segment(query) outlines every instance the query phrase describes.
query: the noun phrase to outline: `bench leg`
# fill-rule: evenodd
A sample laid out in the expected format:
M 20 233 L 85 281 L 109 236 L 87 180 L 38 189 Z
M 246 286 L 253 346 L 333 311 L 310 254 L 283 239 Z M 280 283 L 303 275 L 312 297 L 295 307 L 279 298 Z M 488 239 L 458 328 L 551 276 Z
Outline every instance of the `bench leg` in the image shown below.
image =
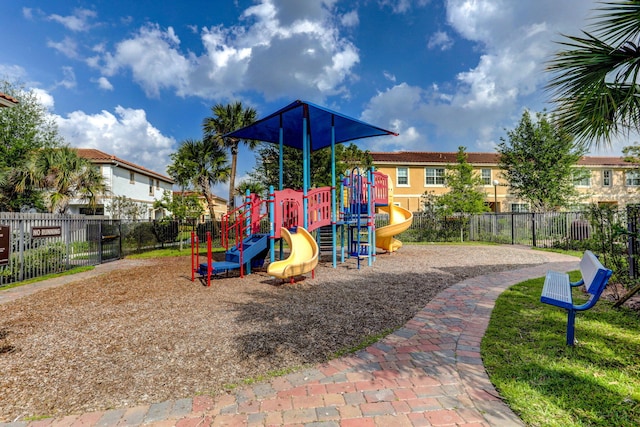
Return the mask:
M 574 346 L 575 342 L 575 337 L 574 339 L 575 331 L 575 317 L 576 313 L 575 310 L 568 310 L 567 332 L 566 335 L 566 344 L 569 346 Z

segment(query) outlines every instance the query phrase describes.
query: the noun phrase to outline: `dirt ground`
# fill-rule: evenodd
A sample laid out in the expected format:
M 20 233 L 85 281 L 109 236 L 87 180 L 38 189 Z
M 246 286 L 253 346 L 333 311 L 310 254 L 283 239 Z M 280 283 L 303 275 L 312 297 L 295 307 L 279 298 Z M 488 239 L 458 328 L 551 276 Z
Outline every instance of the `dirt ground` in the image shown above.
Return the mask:
M 396 253 L 379 255 L 373 266 L 362 265 L 360 270 L 352 259 L 334 268 L 322 261 L 313 280 L 310 275 L 293 285 L 284 284 L 261 271 L 241 279 L 235 276 L 215 279 L 209 289 L 198 281 L 191 282 L 190 257 L 163 258 L 151 261 L 145 266 L 123 270 L 45 290 L 0 306 L 0 422 L 35 416 L 51 416 L 114 408 L 121 408 L 193 396 L 199 393 L 222 393 L 230 385 L 268 373 L 326 361 L 336 351 L 353 347 L 365 337 L 402 326 L 441 290 L 466 278 L 545 262 L 544 252 L 504 246 L 431 246 L 406 246 Z

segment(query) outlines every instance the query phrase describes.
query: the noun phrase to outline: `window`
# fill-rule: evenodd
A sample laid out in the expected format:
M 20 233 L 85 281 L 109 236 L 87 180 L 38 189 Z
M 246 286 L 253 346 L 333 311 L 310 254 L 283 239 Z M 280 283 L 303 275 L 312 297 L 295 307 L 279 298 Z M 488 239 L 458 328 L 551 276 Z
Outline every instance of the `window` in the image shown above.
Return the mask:
M 104 207 L 102 206 L 98 206 L 94 208 L 84 207 L 80 207 L 79 210 L 79 214 L 84 215 L 104 215 Z
M 408 178 L 408 168 L 404 167 L 401 167 L 396 169 L 397 177 L 397 185 L 400 186 L 407 186 L 409 185 Z
M 425 185 L 444 185 L 445 179 L 445 168 L 425 168 Z
M 590 172 L 588 175 L 586 171 L 585 172 L 581 172 L 577 174 L 574 177 L 574 185 L 576 186 L 589 187 L 590 185 Z
M 612 171 L 610 170 L 604 170 L 602 173 L 602 179 L 603 177 L 602 184 L 604 186 L 611 186 L 612 180 Z
M 512 203 L 511 206 L 511 212 L 528 212 L 529 210 L 528 204 L 524 203 Z
M 135 182 L 135 173 L 132 171 L 130 171 L 130 176 L 129 180 L 130 184 L 134 184 Z
M 154 195 L 154 180 L 153 178 L 149 178 L 149 195 L 152 196 Z
M 492 184 L 491 179 L 491 169 L 482 169 L 481 171 L 481 175 L 482 181 L 484 185 L 490 185 Z
M 158 189 L 159 191 L 160 187 L 160 183 L 158 179 L 157 178 L 155 182 L 156 184 L 156 189 Z
M 627 186 L 640 186 L 640 172 L 635 170 L 633 171 L 627 171 L 626 174 L 626 179 L 625 181 Z

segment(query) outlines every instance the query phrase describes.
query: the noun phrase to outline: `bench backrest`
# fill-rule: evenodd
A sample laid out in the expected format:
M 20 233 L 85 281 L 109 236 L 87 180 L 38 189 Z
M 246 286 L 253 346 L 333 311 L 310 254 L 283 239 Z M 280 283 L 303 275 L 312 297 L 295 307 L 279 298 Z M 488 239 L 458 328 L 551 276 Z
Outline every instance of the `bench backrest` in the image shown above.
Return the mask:
M 583 281 L 587 292 L 591 295 L 589 300 L 582 308 L 586 309 L 593 305 L 598 300 L 608 281 L 612 273 L 612 270 L 605 268 L 598 259 L 592 252 L 587 250 L 584 254 L 580 262 L 580 269 Z

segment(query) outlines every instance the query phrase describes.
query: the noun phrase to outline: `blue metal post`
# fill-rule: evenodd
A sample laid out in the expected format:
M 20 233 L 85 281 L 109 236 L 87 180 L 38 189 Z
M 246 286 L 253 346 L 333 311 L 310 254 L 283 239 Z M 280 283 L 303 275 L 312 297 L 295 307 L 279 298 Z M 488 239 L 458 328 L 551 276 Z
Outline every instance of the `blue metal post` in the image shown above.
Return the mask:
M 270 261 L 272 264 L 275 260 L 275 247 L 274 243 L 275 237 L 275 224 L 274 226 L 275 220 L 275 195 L 273 186 L 269 186 L 269 218 L 270 226 L 269 231 L 270 253 Z
M 337 266 L 336 239 L 336 230 L 337 232 L 336 223 L 336 192 L 335 188 L 336 182 L 335 148 L 335 116 L 332 114 L 331 133 L 331 204 L 331 211 L 332 219 L 331 217 L 332 229 L 332 259 L 333 267 L 336 268 Z
M 252 205 L 251 200 L 250 191 L 251 190 L 247 189 L 245 194 L 244 215 L 245 215 L 246 235 L 244 238 L 248 238 L 252 232 Z M 246 262 L 246 270 L 247 274 L 251 274 L 251 261 Z M 242 262 L 244 262 L 244 248 L 243 246 L 242 251 L 243 257 Z M 240 244 L 244 246 L 244 240 Z
M 576 312 L 577 311 L 569 309 L 568 312 L 567 330 L 566 339 L 566 344 L 569 346 L 574 346 L 575 340 L 574 335 L 575 337 L 575 320 Z
M 303 126 L 303 139 L 302 143 L 303 147 L 303 226 L 306 230 L 308 227 L 308 204 L 307 195 L 310 181 L 309 177 L 310 173 L 309 168 L 309 152 L 308 121 L 308 109 L 305 105 L 304 109 Z
M 341 173 L 340 178 L 339 205 L 339 208 L 341 212 L 342 218 L 342 223 L 340 229 L 341 258 L 341 263 L 345 263 L 345 240 L 344 235 L 345 225 L 345 221 L 344 214 L 345 216 L 344 197 L 344 177 Z
M 283 147 L 284 145 L 283 136 L 282 115 L 280 115 L 279 141 L 279 190 L 283 190 L 283 161 L 284 151 Z

